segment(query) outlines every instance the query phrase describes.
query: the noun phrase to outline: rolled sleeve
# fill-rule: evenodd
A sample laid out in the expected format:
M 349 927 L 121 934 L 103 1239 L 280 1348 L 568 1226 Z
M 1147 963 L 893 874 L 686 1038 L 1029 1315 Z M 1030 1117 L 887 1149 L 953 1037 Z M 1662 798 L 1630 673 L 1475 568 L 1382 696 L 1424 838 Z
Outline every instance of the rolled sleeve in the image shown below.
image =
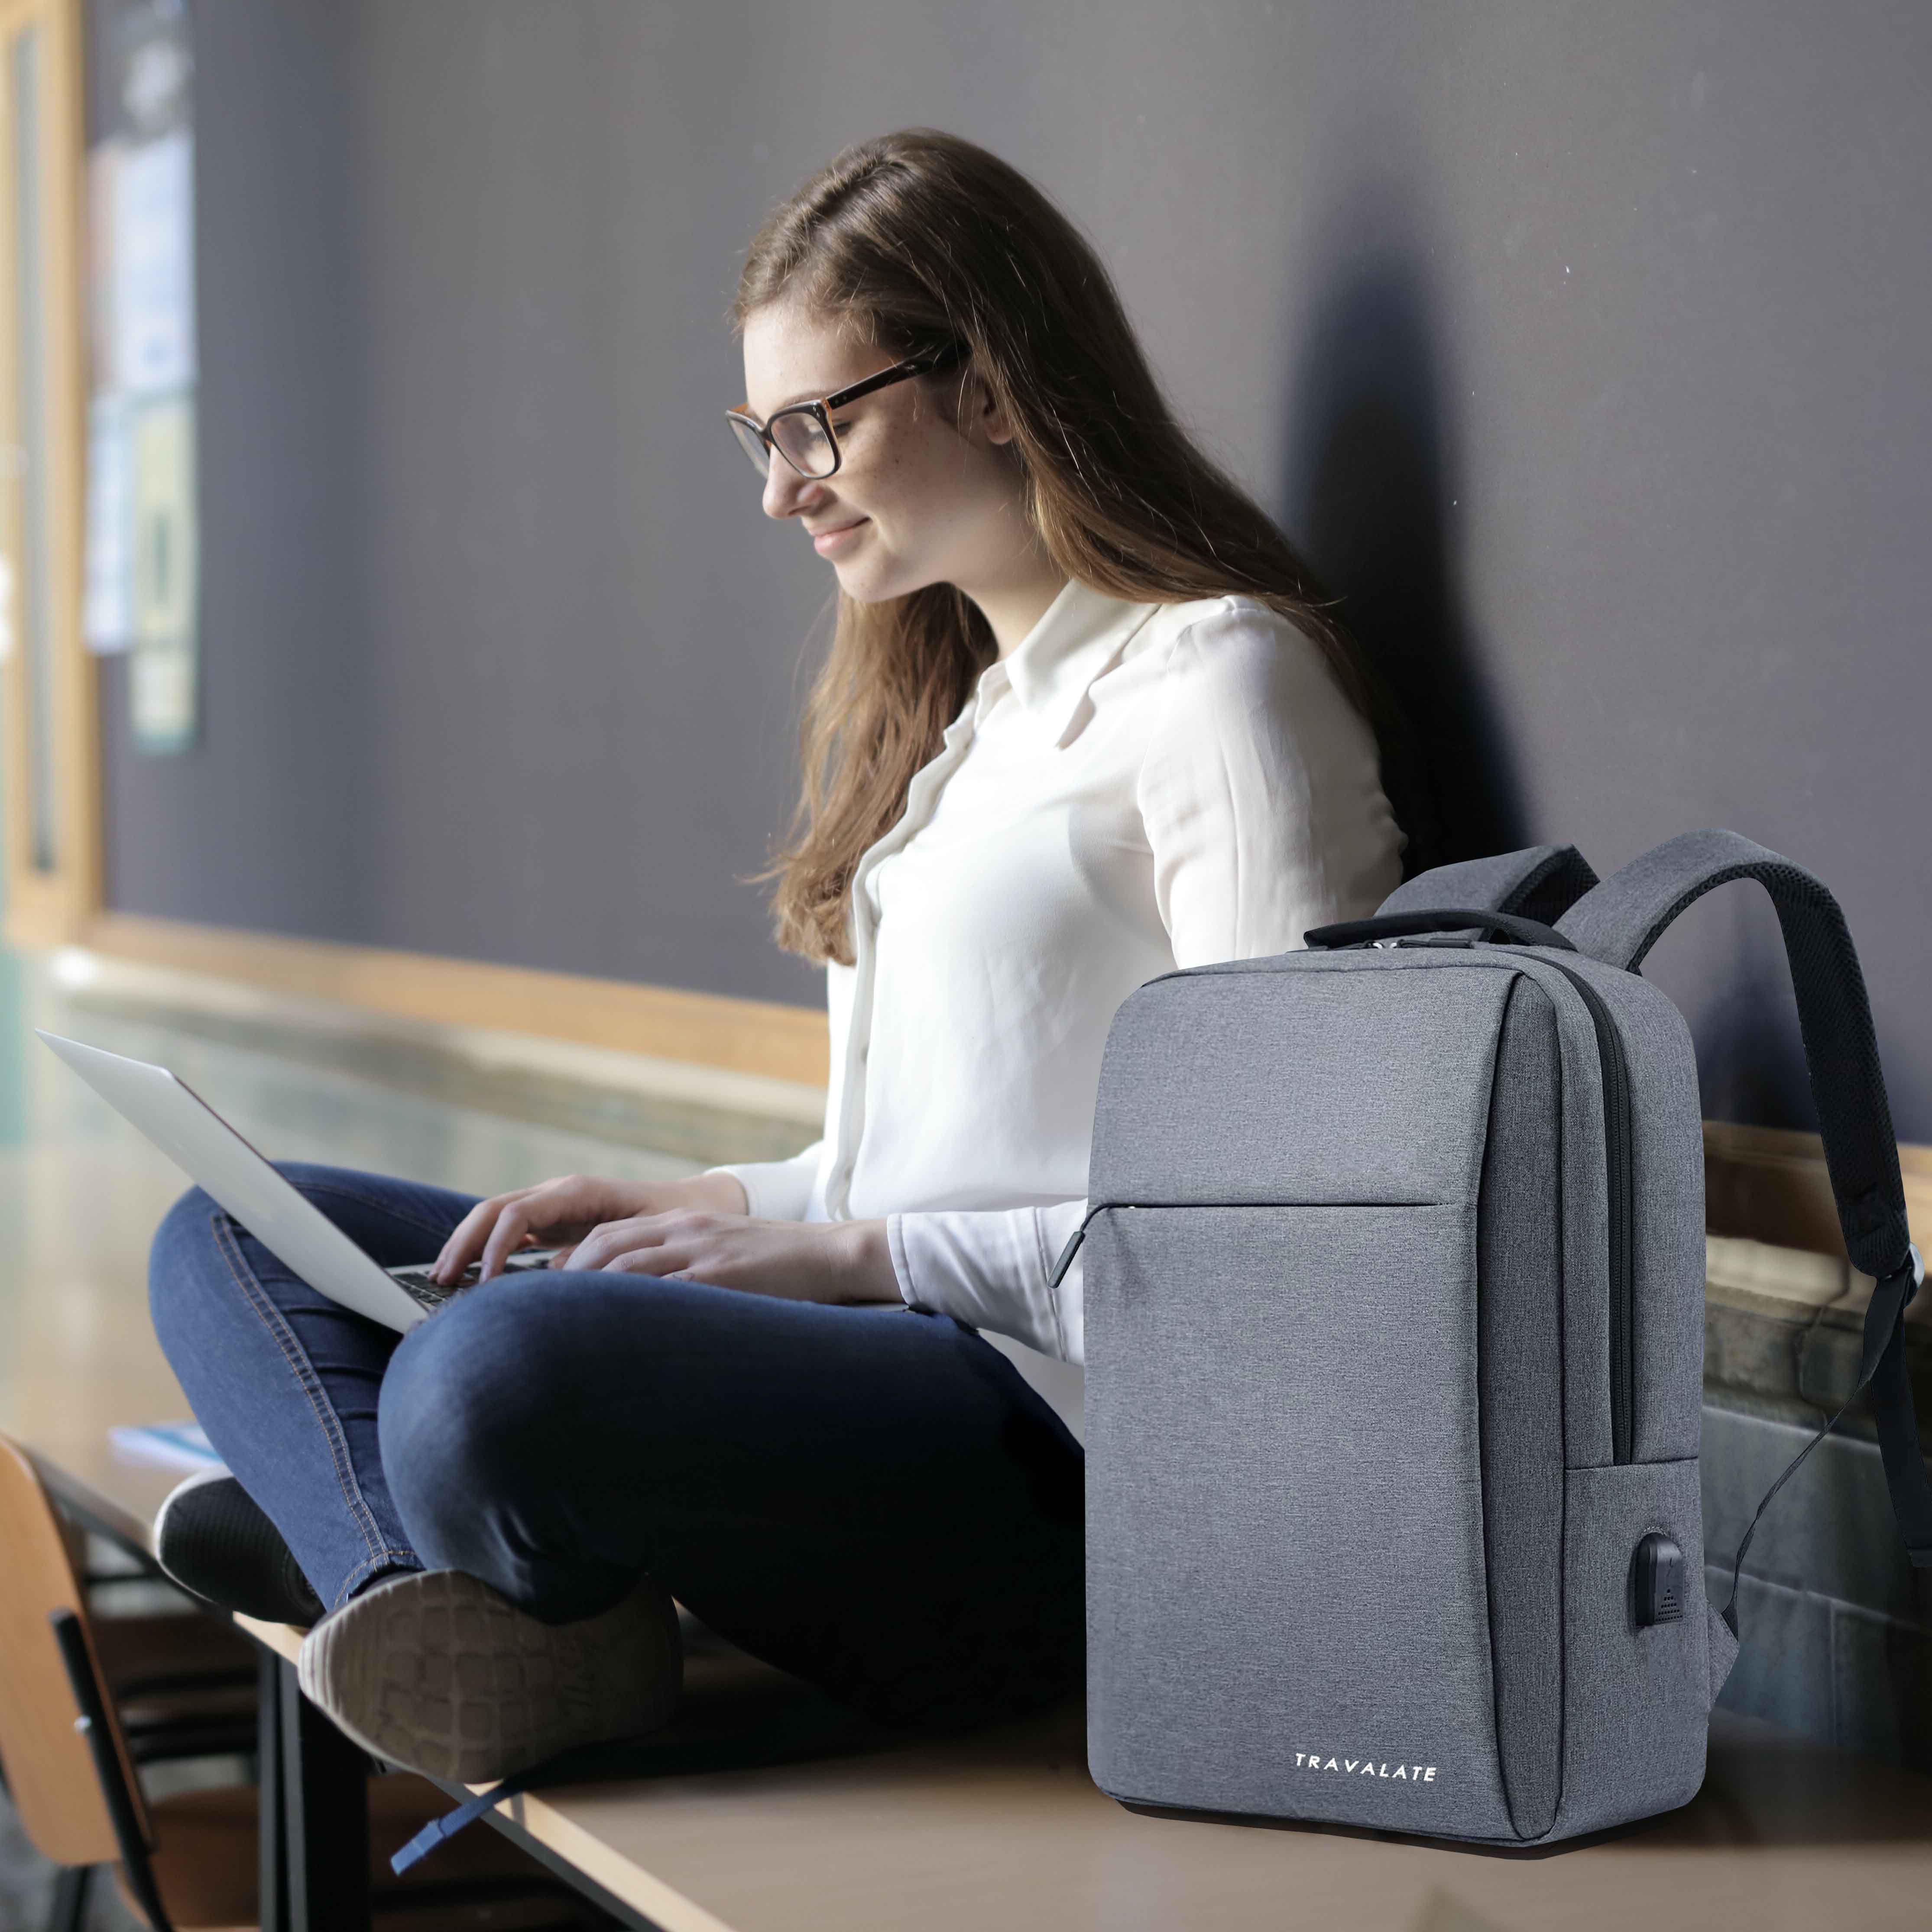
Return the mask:
M 950 1316 L 974 1327 L 1009 1336 L 1045 1354 L 1076 1364 L 1084 1361 L 1084 1319 L 1078 1256 L 1055 1288 L 1048 1284 L 1060 1253 L 1084 1216 L 1085 1202 L 1076 1200 L 1012 1210 L 921 1211 L 886 1216 L 889 1245 L 902 1299 L 915 1308 Z
M 826 1142 L 823 1137 L 794 1156 L 780 1161 L 726 1164 L 704 1170 L 704 1174 L 728 1174 L 737 1178 L 746 1190 L 748 1214 L 757 1218 L 796 1221 L 806 1220 Z

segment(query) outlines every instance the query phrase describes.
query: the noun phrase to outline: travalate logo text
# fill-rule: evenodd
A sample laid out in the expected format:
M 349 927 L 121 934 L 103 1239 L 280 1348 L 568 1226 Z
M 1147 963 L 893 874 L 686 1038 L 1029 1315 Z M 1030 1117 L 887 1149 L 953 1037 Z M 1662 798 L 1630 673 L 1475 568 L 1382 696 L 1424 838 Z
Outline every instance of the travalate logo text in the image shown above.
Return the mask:
M 1370 1777 L 1391 1781 L 1406 1781 L 1415 1784 L 1432 1783 L 1437 1778 L 1437 1766 L 1399 1763 L 1393 1764 L 1372 1759 L 1299 1752 L 1295 1754 L 1296 1768 L 1316 1772 Z

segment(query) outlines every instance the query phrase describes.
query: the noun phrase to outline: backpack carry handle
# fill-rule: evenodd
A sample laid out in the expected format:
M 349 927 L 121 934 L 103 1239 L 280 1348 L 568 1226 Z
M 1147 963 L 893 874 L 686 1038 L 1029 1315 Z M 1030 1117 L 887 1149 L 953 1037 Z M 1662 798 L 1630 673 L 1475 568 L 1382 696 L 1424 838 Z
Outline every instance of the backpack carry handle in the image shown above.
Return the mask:
M 1598 884 L 1597 874 L 1574 845 L 1540 844 L 1516 851 L 1442 865 L 1418 874 L 1398 886 L 1377 908 L 1382 916 L 1445 906 L 1479 907 L 1552 923 L 1586 892 Z
M 1778 914 L 1795 991 L 1810 1080 L 1846 1250 L 1854 1265 L 1877 1282 L 1866 1317 L 1859 1386 L 1867 1387 L 1895 1514 L 1913 1564 L 1932 1568 L 1932 1486 L 1919 1447 L 1904 1346 L 1902 1319 L 1924 1272 L 1911 1240 L 1894 1135 L 1862 970 L 1842 911 L 1828 890 L 1805 868 L 1733 832 L 1713 829 L 1684 834 L 1654 848 L 1583 896 L 1559 919 L 1559 928 L 1584 953 L 1634 972 L 1674 919 L 1702 896 L 1735 879 L 1754 878 L 1765 888 Z
M 1450 907 L 1382 914 L 1366 920 L 1340 922 L 1309 930 L 1303 934 L 1306 945 L 1315 950 L 1335 950 L 1371 945 L 1379 940 L 1406 936 L 1462 932 L 1474 928 L 1508 943 L 1545 946 L 1570 952 L 1577 950 L 1573 941 L 1553 927 L 1531 918 L 1480 908 Z

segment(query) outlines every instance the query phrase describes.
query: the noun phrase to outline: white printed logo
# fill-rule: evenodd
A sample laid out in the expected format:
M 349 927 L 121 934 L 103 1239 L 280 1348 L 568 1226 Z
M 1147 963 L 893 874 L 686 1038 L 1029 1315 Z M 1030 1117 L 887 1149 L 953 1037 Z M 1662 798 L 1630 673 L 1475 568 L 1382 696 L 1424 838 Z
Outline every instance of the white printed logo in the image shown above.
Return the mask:
M 1371 1777 L 1392 1781 L 1407 1781 L 1417 1784 L 1435 1782 L 1437 1774 L 1437 1766 L 1396 1763 L 1392 1768 L 1388 1763 L 1370 1759 L 1326 1756 L 1318 1753 L 1296 1753 L 1296 1767 L 1311 1771 Z

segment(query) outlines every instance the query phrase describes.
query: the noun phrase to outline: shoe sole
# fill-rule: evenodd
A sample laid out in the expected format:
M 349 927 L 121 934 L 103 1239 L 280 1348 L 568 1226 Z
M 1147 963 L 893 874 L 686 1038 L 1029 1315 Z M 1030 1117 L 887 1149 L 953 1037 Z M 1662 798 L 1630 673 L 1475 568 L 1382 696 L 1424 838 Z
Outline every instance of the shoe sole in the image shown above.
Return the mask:
M 680 1645 L 675 1609 L 667 1594 L 647 1581 L 610 1612 L 560 1627 L 540 1623 L 466 1573 L 439 1570 L 388 1579 L 322 1620 L 303 1642 L 297 1666 L 301 1688 L 358 1744 L 383 1761 L 471 1785 L 506 1778 L 572 1747 L 642 1734 L 659 1727 L 670 1715 L 680 1690 Z

